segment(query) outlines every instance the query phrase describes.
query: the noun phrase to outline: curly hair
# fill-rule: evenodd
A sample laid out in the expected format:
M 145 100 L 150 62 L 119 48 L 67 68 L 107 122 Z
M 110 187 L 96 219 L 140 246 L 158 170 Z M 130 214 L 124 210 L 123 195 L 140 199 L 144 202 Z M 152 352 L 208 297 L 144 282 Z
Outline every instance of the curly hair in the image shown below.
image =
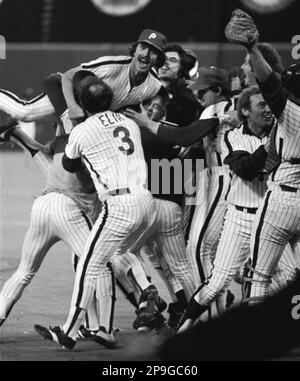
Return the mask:
M 194 67 L 196 60 L 196 58 L 186 53 L 186 51 L 180 45 L 176 44 L 170 44 L 165 48 L 165 52 L 177 52 L 180 58 L 180 62 L 181 68 L 178 73 L 178 76 L 182 78 L 189 79 L 190 79 L 189 71 Z

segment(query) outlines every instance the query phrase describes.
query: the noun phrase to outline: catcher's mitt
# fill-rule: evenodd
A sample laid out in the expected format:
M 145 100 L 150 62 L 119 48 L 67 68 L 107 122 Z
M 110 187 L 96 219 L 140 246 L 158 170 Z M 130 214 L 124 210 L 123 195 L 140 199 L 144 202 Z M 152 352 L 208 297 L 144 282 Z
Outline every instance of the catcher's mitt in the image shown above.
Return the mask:
M 259 35 L 257 28 L 252 17 L 245 12 L 239 9 L 237 9 L 232 12 L 232 16 L 225 29 L 225 35 L 228 41 L 234 43 L 242 45 L 249 49 L 258 41 Z

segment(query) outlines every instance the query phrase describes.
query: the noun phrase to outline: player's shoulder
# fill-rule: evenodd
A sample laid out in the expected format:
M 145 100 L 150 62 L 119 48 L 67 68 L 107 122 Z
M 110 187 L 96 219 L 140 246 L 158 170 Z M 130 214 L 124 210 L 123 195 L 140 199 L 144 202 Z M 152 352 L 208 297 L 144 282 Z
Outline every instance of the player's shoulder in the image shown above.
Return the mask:
M 244 134 L 243 127 L 244 127 L 243 124 L 241 124 L 236 127 L 228 130 L 227 132 L 226 130 L 224 137 L 228 139 L 240 138 Z
M 80 66 L 84 69 L 94 69 L 98 67 L 113 66 L 122 67 L 122 66 L 130 64 L 132 60 L 132 57 L 128 56 L 120 55 L 116 56 L 103 56 L 89 62 L 85 63 L 84 63 Z
M 151 68 L 149 71 L 149 73 L 150 77 L 151 77 L 156 80 L 160 83 L 161 83 L 158 73 L 155 68 Z

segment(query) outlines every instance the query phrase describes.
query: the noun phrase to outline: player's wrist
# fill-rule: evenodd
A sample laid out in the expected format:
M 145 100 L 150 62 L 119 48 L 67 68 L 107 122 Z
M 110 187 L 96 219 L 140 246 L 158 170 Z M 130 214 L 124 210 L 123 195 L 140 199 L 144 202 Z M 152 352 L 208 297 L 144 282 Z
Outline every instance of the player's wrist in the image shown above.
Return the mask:
M 147 127 L 153 134 L 157 135 L 160 124 L 159 122 L 155 122 L 150 120 L 147 123 Z

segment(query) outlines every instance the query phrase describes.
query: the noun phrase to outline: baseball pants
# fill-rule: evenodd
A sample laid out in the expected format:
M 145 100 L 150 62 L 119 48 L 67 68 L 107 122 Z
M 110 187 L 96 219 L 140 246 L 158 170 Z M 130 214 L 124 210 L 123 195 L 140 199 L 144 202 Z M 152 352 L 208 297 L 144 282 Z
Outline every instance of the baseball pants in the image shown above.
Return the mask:
M 85 248 L 84 254 L 80 259 L 77 270 L 69 315 L 66 323 L 63 328 L 65 333 L 76 340 L 76 335 L 82 319 L 84 318 L 85 311 L 92 298 L 98 279 L 100 284 L 99 294 L 97 297 L 111 297 L 110 310 L 110 319 L 105 327 L 108 333 L 112 333 L 115 300 L 114 283 L 111 274 L 106 265 L 114 254 L 119 255 L 128 251 L 140 250 L 143 244 L 153 232 L 151 230 L 155 225 L 156 214 L 155 211 L 155 202 L 150 193 L 142 195 L 125 195 L 113 196 L 103 203 L 103 208 L 101 213 L 94 225 Z
M 197 287 L 210 275 L 212 267 L 212 261 L 215 255 L 219 241 L 227 205 L 225 198 L 228 188 L 230 179 L 227 169 L 223 167 L 217 167 L 212 169 L 206 169 L 203 173 L 203 179 L 198 191 L 200 193 L 197 199 L 197 203 L 194 214 L 191 226 L 190 234 L 187 247 L 187 251 L 194 273 L 194 277 Z
M 30 224 L 23 243 L 20 265 L 14 274 L 7 280 L 2 289 L 0 295 L 0 318 L 5 319 L 14 305 L 20 298 L 25 288 L 30 282 L 38 270 L 50 248 L 57 242 L 62 240 L 70 247 L 72 251 L 80 255 L 84 250 L 86 240 L 90 233 L 91 227 L 91 223 L 87 216 L 81 211 L 73 200 L 63 194 L 52 192 L 38 198 L 34 202 L 32 207 Z
M 272 277 L 275 272 L 284 249 L 287 243 L 291 243 L 295 256 L 299 259 L 300 247 L 300 191 L 295 192 L 285 191 L 278 186 L 274 185 L 270 185 L 270 189 L 266 194 L 257 214 L 251 238 L 251 267 L 250 278 L 252 279 L 249 291 L 249 297 L 260 300 L 269 294 L 269 290 Z
M 14 94 L 6 90 L 0 89 L 0 109 L 15 118 L 19 120 L 25 121 L 29 122 L 38 120 L 54 115 L 54 109 L 48 97 L 43 93 L 38 96 L 30 101 L 26 101 L 21 99 Z

